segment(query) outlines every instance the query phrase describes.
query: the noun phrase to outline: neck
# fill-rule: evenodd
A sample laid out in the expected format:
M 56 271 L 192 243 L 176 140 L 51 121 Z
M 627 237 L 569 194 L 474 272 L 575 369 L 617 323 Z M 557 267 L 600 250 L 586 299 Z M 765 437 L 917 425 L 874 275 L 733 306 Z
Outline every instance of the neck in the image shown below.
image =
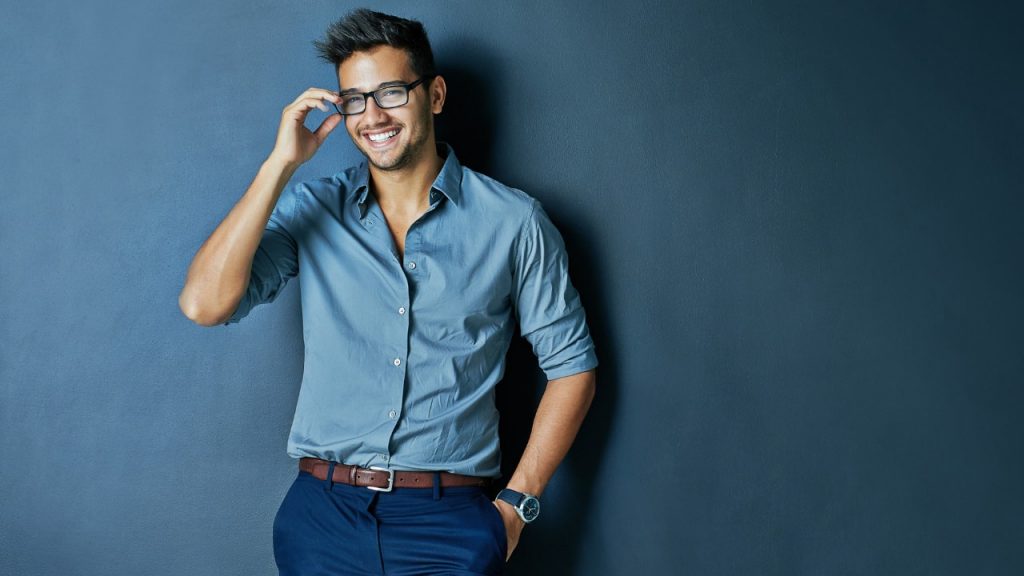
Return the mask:
M 382 208 L 386 211 L 415 212 L 426 202 L 430 187 L 443 166 L 444 160 L 437 154 L 436 145 L 426 146 L 424 152 L 412 165 L 400 170 L 390 171 L 379 170 L 371 164 L 369 166 L 373 192 Z

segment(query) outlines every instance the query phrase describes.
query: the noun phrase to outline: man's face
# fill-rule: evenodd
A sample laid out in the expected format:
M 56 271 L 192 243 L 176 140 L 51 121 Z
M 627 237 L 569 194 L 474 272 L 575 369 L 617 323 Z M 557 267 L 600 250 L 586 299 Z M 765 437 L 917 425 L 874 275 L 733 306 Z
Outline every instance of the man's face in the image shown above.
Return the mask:
M 367 98 L 365 112 L 345 117 L 346 129 L 355 144 L 375 168 L 382 170 L 393 171 L 405 168 L 426 155 L 436 153 L 433 149 L 434 138 L 432 113 L 435 108 L 439 113 L 441 102 L 437 102 L 437 94 L 432 98 L 432 91 L 427 81 L 409 91 L 408 103 L 400 107 L 381 109 L 372 96 Z M 356 52 L 343 62 L 338 69 L 339 87 L 343 97 L 346 91 L 367 92 L 378 89 L 384 84 L 397 82 L 408 84 L 418 79 L 411 67 L 406 51 L 388 46 L 380 46 L 364 52 Z M 373 141 L 370 137 L 379 138 L 385 134 L 383 141 Z

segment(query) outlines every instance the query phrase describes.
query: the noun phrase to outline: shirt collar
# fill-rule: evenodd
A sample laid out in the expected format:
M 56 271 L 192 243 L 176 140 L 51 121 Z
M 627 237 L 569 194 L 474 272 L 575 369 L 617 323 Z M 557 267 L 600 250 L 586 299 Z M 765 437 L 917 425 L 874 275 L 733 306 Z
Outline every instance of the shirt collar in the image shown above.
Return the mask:
M 445 159 L 443 166 L 432 184 L 432 190 L 438 190 L 457 206 L 461 198 L 461 190 L 462 168 L 451 146 L 445 142 L 439 140 L 436 144 L 438 154 Z M 355 179 L 353 183 L 354 199 L 360 210 L 360 219 L 365 216 L 368 206 L 366 202 L 369 192 L 369 170 L 366 160 L 363 160 L 357 170 Z

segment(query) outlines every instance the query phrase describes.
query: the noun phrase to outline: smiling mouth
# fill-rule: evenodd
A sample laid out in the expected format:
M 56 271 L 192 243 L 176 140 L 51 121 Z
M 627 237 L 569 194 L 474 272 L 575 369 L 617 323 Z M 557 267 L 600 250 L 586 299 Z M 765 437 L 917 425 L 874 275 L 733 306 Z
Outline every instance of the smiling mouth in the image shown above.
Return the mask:
M 370 142 L 372 146 L 377 147 L 385 146 L 393 141 L 401 129 L 392 129 L 384 132 L 369 134 L 364 135 Z

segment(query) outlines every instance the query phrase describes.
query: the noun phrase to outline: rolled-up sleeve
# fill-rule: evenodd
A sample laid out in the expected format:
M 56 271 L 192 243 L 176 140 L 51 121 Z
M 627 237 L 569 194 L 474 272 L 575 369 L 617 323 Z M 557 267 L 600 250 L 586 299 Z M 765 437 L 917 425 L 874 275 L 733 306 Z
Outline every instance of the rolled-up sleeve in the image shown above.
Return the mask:
M 246 316 L 255 306 L 275 300 L 289 280 L 298 274 L 298 246 L 296 241 L 300 211 L 306 187 L 302 182 L 288 187 L 283 190 L 271 214 L 253 259 L 248 286 L 236 309 L 224 325 L 236 323 Z
M 521 333 L 530 344 L 547 379 L 552 380 L 592 369 L 598 365 L 594 344 L 590 335 L 580 298 L 569 277 L 568 258 L 562 238 L 539 202 L 533 198 L 531 213 L 522 226 L 514 248 L 513 279 L 512 297 Z

